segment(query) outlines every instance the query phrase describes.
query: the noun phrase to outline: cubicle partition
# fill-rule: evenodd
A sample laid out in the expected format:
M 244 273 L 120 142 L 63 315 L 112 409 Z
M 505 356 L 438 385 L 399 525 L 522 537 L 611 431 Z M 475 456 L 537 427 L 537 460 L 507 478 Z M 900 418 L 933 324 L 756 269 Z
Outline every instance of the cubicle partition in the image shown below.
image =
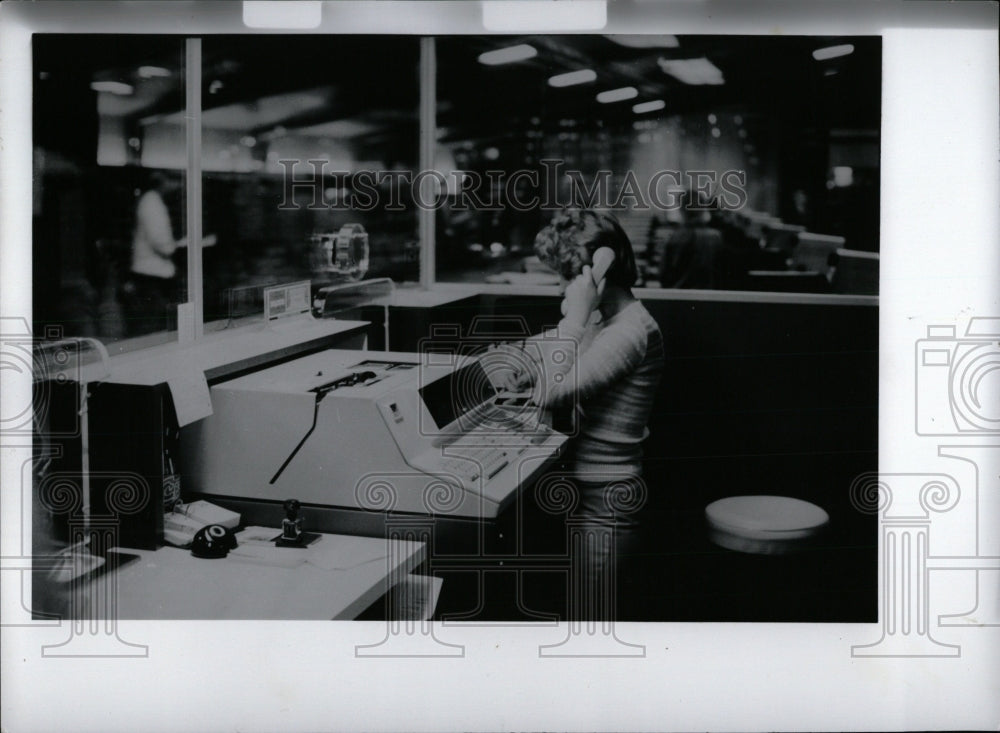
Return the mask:
M 662 293 L 640 295 L 665 336 L 666 364 L 645 446 L 648 496 L 642 512 L 643 538 L 636 573 L 647 581 L 646 589 L 633 594 L 634 608 L 623 609 L 625 617 L 648 620 L 874 621 L 876 617 L 877 522 L 852 506 L 848 490 L 855 476 L 878 469 L 878 308 L 875 300 L 775 296 L 766 294 Z M 755 557 L 724 550 L 708 543 L 703 508 L 718 498 L 748 494 L 791 496 L 814 503 L 830 514 L 830 527 L 815 546 L 797 556 L 781 558 Z M 559 320 L 559 296 L 479 293 L 476 315 L 502 323 L 521 317 L 533 334 Z M 412 338 L 411 323 L 401 319 L 399 324 L 390 323 L 390 338 L 395 339 L 395 327 L 407 330 L 398 338 Z M 521 509 L 532 513 L 530 490 Z

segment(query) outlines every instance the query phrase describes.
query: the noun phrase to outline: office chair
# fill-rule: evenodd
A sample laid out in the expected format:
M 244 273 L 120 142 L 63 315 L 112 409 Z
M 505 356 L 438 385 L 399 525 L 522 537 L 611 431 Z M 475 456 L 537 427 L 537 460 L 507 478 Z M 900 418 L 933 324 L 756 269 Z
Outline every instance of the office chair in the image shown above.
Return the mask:
M 818 234 L 804 231 L 797 234 L 797 242 L 792 250 L 788 270 L 752 270 L 747 273 L 747 289 L 758 291 L 823 293 L 830 291 L 831 260 L 837 249 L 843 246 L 845 239 L 840 236 Z
M 794 269 L 828 274 L 830 267 L 830 259 L 837 249 L 843 247 L 845 243 L 845 238 L 841 236 L 827 235 L 803 231 L 798 234 L 798 241 L 792 252 L 792 265 Z
M 831 284 L 833 292 L 841 294 L 877 295 L 879 291 L 879 264 L 880 258 L 878 253 L 846 249 L 837 249 L 834 256 L 834 268 Z

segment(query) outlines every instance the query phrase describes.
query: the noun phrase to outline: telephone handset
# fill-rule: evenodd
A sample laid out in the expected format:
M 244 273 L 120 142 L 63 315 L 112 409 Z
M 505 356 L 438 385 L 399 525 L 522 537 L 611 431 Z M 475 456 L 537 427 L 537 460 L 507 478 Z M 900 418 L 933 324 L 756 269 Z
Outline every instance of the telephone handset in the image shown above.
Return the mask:
M 592 258 L 591 275 L 594 285 L 599 286 L 601 282 L 605 277 L 608 271 L 615 261 L 615 255 L 613 250 L 608 247 L 602 247 L 596 250 Z M 566 302 L 564 298 L 561 304 L 561 311 L 564 316 L 566 313 Z

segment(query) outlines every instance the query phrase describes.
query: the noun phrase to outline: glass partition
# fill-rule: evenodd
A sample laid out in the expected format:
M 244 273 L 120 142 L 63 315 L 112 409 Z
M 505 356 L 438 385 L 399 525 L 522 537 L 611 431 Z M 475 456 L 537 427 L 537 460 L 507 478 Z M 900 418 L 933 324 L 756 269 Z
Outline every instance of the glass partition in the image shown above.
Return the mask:
M 184 68 L 183 39 L 170 36 L 38 35 L 33 37 L 33 329 L 36 334 L 95 337 L 107 344 L 133 339 L 146 346 L 176 338 L 176 305 L 186 299 L 186 268 L 184 192 L 184 132 L 181 128 L 177 159 L 160 154 L 158 116 L 184 107 Z
M 203 39 L 202 104 L 203 229 L 207 245 L 203 250 L 205 321 L 208 328 L 225 326 L 260 312 L 261 289 L 277 282 L 311 280 L 315 294 L 325 287 L 364 278 L 390 277 L 399 282 L 419 278 L 417 215 L 411 196 L 387 196 L 396 171 L 414 171 L 418 150 L 419 40 L 411 37 L 339 36 L 216 36 Z M 181 111 L 166 121 L 173 130 L 182 128 Z M 171 153 L 183 159 L 183 146 L 170 146 Z
M 556 276 L 533 256 L 534 236 L 556 210 L 571 204 L 615 209 L 637 252 L 641 287 L 878 294 L 881 39 L 877 37 L 667 36 L 448 36 L 436 38 L 436 129 L 420 129 L 420 40 L 414 36 L 207 36 L 202 42 L 201 139 L 204 321 L 219 329 L 259 313 L 262 288 L 276 282 L 309 279 L 315 291 L 366 277 L 416 282 L 420 271 L 419 210 L 429 210 L 434 222 L 436 279 L 440 282 L 554 284 Z M 39 35 L 34 43 L 34 331 L 58 324 L 64 333 L 144 346 L 176 338 L 176 304 L 187 300 L 185 173 L 187 162 L 184 38 L 173 36 Z M 433 149 L 430 167 L 418 154 L 422 134 Z
M 437 170 L 450 185 L 437 213 L 436 272 L 438 281 L 551 284 L 556 276 L 532 256 L 534 234 L 561 206 L 580 205 L 614 209 L 631 239 L 641 266 L 638 284 L 649 287 L 810 292 L 877 293 L 881 42 L 879 38 L 564 35 L 437 38 Z

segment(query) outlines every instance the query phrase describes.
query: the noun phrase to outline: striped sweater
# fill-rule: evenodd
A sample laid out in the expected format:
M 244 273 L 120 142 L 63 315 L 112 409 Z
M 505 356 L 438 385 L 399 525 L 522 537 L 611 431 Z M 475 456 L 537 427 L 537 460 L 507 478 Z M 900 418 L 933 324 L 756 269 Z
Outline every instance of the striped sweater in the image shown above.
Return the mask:
M 541 372 L 544 378 L 536 386 L 538 396 L 548 407 L 575 406 L 582 418 L 573 458 L 575 472 L 582 479 L 600 474 L 641 475 L 642 442 L 648 435 L 647 426 L 663 367 L 664 351 L 662 335 L 656 322 L 640 302 L 635 300 L 606 321 L 593 323 L 582 329 L 570 325 L 564 320 L 553 330 L 534 340 L 541 345 L 545 365 Z M 569 339 L 577 345 L 575 349 L 559 348 Z

